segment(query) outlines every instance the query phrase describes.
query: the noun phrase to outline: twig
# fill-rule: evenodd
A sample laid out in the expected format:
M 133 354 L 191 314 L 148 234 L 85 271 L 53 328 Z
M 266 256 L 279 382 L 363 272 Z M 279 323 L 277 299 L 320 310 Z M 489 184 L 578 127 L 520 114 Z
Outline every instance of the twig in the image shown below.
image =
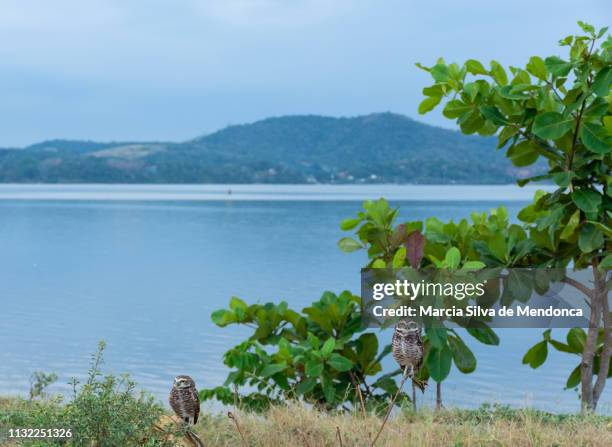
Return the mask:
M 399 387 L 390 404 L 384 419 L 380 428 L 372 442 L 370 447 L 374 447 L 376 442 L 378 439 L 388 420 L 396 400 L 403 388 L 405 382 L 408 377 L 407 372 L 407 367 L 405 367 L 402 379 Z
M 360 386 L 358 381 L 354 376 L 354 375 L 351 370 L 350 372 L 349 370 L 349 374 L 355 388 L 355 389 L 360 401 L 360 405 L 362 410 L 362 415 L 364 419 L 366 416 L 366 410 L 364 401 Z
M 228 418 L 233 421 L 239 433 L 244 447 L 248 447 L 248 444 L 242 431 L 237 418 L 236 417 L 232 412 L 228 412 Z
M 340 430 L 340 429 L 337 425 L 336 428 L 336 435 L 339 442 L 339 446 L 342 447 L 344 447 L 343 444 L 342 436 Z

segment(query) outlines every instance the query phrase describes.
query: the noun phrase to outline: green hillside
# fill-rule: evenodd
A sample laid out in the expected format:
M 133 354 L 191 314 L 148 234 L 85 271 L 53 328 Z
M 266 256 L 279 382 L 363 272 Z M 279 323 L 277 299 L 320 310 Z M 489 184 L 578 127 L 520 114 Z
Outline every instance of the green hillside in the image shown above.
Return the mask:
M 509 183 L 532 172 L 513 168 L 499 151 L 495 151 L 495 138 L 468 137 L 456 132 L 423 124 L 401 115 L 384 113 L 348 118 L 334 118 L 318 116 L 291 116 L 267 119 L 250 124 L 231 126 L 212 134 L 182 143 L 156 142 L 125 142 L 99 143 L 88 141 L 52 140 L 20 149 L 0 149 L 0 182 L 181 183 L 360 183 Z

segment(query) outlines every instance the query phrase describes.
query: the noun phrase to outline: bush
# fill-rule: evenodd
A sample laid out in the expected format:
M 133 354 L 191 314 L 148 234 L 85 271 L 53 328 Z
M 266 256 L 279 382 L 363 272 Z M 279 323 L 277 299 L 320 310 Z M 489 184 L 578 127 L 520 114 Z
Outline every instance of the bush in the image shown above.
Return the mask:
M 61 396 L 49 400 L 21 401 L 6 412 L 0 413 L 0 432 L 4 434 L 10 428 L 71 428 L 72 438 L 36 440 L 24 441 L 23 445 L 36 446 L 44 446 L 149 447 L 171 447 L 175 443 L 155 438 L 150 429 L 165 411 L 152 397 L 143 392 L 137 393 L 135 389 L 136 385 L 128 376 L 101 375 L 100 367 L 103 361 L 105 342 L 100 342 L 97 352 L 93 356 L 87 380 L 81 387 L 76 379 L 72 379 L 73 391 L 73 399 L 65 404 Z
M 229 309 L 221 309 L 212 314 L 213 322 L 222 327 L 238 324 L 250 327 L 254 330 L 249 338 L 225 353 L 223 362 L 232 369 L 223 386 L 202 390 L 199 397 L 203 400 L 215 399 L 227 405 L 235 405 L 248 410 L 264 411 L 272 404 L 278 404 L 288 399 L 300 399 L 326 410 L 357 408 L 378 410 L 388 403 L 389 399 L 398 389 L 393 377 L 401 373 L 399 369 L 381 376 L 381 360 L 390 353 L 390 345 L 380 350 L 378 340 L 374 333 L 365 331 L 361 321 L 360 298 L 346 291 L 338 295 L 326 291 L 320 299 L 299 313 L 289 308 L 287 302 L 249 305 L 237 297 L 231 299 Z M 397 403 L 409 398 L 406 394 L 402 394 Z

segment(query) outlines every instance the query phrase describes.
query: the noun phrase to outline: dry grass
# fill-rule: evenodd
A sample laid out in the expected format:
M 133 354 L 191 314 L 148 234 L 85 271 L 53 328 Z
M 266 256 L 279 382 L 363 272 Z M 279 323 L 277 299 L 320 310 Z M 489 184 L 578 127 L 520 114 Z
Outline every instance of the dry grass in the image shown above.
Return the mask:
M 450 410 L 437 414 L 422 409 L 418 414 L 404 413 L 391 419 L 377 442 L 376 447 L 421 447 L 510 446 L 514 447 L 533 446 L 575 446 L 606 447 L 612 446 L 612 418 L 599 417 L 557 416 L 530 411 L 503 411 L 498 415 L 494 412 Z M 321 413 L 294 403 L 286 407 L 274 408 L 264 415 L 236 413 L 250 447 L 307 447 L 340 446 L 336 432 L 339 427 L 344 447 L 369 447 L 368 439 L 375 434 L 381 422 L 380 418 L 372 416 L 364 418 L 356 414 L 346 415 L 332 415 Z M 198 425 L 197 430 L 208 447 L 234 447 L 242 445 L 233 423 L 227 417 L 206 415 Z
M 558 447 L 571 446 L 612 447 L 612 417 L 600 416 L 558 415 L 530 410 L 513 410 L 506 407 L 485 407 L 477 410 L 445 410 L 437 414 L 427 409 L 422 409 L 416 414 L 409 411 L 399 413 L 390 419 L 375 446 L 380 447 L 465 447 L 470 446 L 495 447 L 520 447 L 535 446 Z M 234 412 L 247 441 L 249 447 L 341 447 L 337 433 L 338 428 L 342 438 L 342 447 L 369 447 L 368 439 L 375 434 L 380 425 L 382 418 L 370 415 L 364 418 L 361 414 L 333 414 L 323 413 L 299 404 L 290 404 L 285 407 L 275 407 L 263 415 Z M 203 413 L 195 430 L 208 447 L 239 447 L 243 445 L 233 421 L 223 414 Z M 27 401 L 0 398 L 0 429 L 2 425 L 2 410 L 27 411 Z M 0 445 L 15 446 L 19 444 L 3 444 L 0 440 Z

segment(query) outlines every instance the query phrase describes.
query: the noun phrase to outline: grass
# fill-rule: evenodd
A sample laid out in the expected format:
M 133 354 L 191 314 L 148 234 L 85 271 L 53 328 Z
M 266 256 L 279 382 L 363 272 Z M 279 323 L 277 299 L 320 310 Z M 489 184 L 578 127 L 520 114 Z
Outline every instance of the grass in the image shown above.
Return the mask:
M 534 446 L 560 447 L 569 446 L 607 447 L 612 445 L 612 417 L 600 416 L 559 415 L 528 409 L 517 410 L 502 406 L 485 406 L 475 410 L 448 409 L 437 413 L 424 409 L 417 412 L 407 411 L 401 412 L 391 418 L 377 442 L 377 447 L 426 447 L 509 446 L 513 447 Z M 286 406 L 274 407 L 263 415 L 235 412 L 241 428 L 250 447 L 332 447 L 366 447 L 368 438 L 375 434 L 381 422 L 381 418 L 373 415 L 363 417 L 358 413 L 338 414 L 324 413 L 293 402 Z M 204 413 L 195 429 L 207 447 L 241 447 L 241 440 L 233 421 L 223 414 Z M 29 412 L 58 412 L 57 406 L 63 405 L 56 400 L 37 401 L 33 403 L 22 399 L 0 399 L 0 445 L 10 447 L 20 445 L 1 441 L 10 421 Z M 342 445 L 338 439 L 338 429 L 342 437 Z

